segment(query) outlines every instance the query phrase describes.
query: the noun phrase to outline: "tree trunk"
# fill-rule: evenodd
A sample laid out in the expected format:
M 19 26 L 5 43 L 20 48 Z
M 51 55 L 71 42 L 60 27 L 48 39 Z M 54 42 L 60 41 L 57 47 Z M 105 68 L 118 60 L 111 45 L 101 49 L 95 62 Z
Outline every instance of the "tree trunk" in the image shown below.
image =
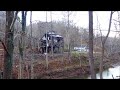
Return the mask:
M 69 17 L 70 15 L 68 10 L 68 34 L 67 32 L 68 36 L 68 50 L 69 50 L 68 54 L 68 58 L 71 63 L 71 49 L 70 38 L 70 34 L 69 36 L 70 32 L 69 27 L 70 26 L 69 23 Z
M 89 11 L 89 59 L 90 67 L 91 75 L 91 79 L 96 79 L 96 74 L 94 69 L 94 65 L 93 52 L 93 11 Z
M 6 79 L 12 79 L 12 71 L 13 57 L 13 48 L 14 50 L 13 41 L 13 37 L 14 33 L 12 29 L 11 31 L 10 28 L 12 21 L 14 17 L 14 11 L 6 11 L 6 25 L 5 38 L 5 42 L 6 48 L 8 52 L 5 51 L 4 56 L 4 67 L 3 78 Z
M 33 48 L 34 48 L 32 45 L 33 41 L 32 34 L 32 10 L 30 16 L 30 20 L 31 32 L 31 49 L 32 53 L 31 64 L 31 79 L 34 79 L 34 68 L 32 67 L 34 67 L 33 63 L 34 59 L 34 52 Z M 32 52 L 32 50 L 33 50 L 33 51 Z
M 100 79 L 103 79 L 102 75 L 103 69 L 103 64 L 104 54 L 105 44 L 107 39 L 109 35 L 111 26 L 112 16 L 114 12 L 111 11 L 110 15 L 110 19 L 109 23 L 108 32 L 104 40 L 100 39 L 102 40 L 102 58 L 100 62 Z M 102 37 L 102 36 L 101 35 L 101 37 Z
M 25 52 L 24 54 L 25 49 L 24 51 L 25 46 L 24 48 L 25 44 L 25 36 L 26 22 L 26 18 L 27 12 L 26 11 L 22 11 L 22 31 L 21 36 L 19 42 L 19 46 L 20 60 L 20 64 L 19 62 L 20 66 L 19 70 L 20 72 L 19 71 L 20 76 L 19 74 L 20 77 L 18 78 L 23 79 L 23 72 L 24 74 L 23 69 L 23 60 Z
M 103 65 L 104 53 L 104 48 L 105 50 L 103 43 L 102 45 L 102 57 L 100 63 L 100 79 L 103 79 L 102 73 L 103 71 Z
M 47 36 L 48 38 L 47 33 L 47 24 L 48 26 L 47 21 L 47 10 L 46 12 L 46 67 L 48 70 L 48 63 L 49 65 L 48 60 L 48 39 Z
M 52 60 L 54 55 L 53 48 L 53 37 L 51 35 L 51 48 Z M 52 11 L 50 12 L 51 22 L 51 31 L 53 31 L 53 27 L 52 18 Z

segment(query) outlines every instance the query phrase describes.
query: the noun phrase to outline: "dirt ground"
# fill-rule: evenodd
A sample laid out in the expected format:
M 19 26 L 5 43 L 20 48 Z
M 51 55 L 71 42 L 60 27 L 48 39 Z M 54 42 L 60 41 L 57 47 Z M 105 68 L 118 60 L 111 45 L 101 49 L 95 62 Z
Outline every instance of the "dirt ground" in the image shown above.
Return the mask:
M 87 75 L 90 75 L 90 68 L 88 58 L 84 56 L 85 57 L 76 58 L 78 57 L 71 57 L 71 61 L 69 61 L 67 55 L 61 56 L 61 55 L 56 56 L 58 55 L 54 56 L 54 58 L 50 57 L 48 58 L 49 62 L 48 70 L 46 67 L 45 57 L 43 55 L 43 58 L 36 58 L 34 62 L 34 78 L 37 79 L 72 79 L 79 78 L 83 79 L 87 77 Z M 23 78 L 25 79 L 29 79 L 30 77 L 30 61 L 31 60 L 28 59 L 24 60 L 23 68 L 24 76 Z M 14 64 L 13 67 L 13 77 L 14 79 L 18 79 L 19 69 L 19 63 L 18 65 L 19 61 L 18 58 L 15 58 Z M 110 59 L 105 59 L 104 62 L 104 68 L 109 68 L 111 65 L 111 63 L 115 63 L 114 64 L 118 62 L 119 60 L 118 58 L 114 59 L 113 57 L 108 58 Z M 95 67 L 96 67 L 95 69 L 97 73 L 99 69 L 99 64 L 100 56 L 96 56 L 95 61 L 96 59 L 95 63 Z M 0 58 L 0 70 L 3 70 L 3 55 L 1 55 Z M 114 54 L 113 56 L 115 56 Z
M 50 57 L 48 57 L 49 63 L 48 70 L 46 67 L 45 57 L 41 59 L 41 58 L 36 59 L 34 63 L 34 77 L 37 78 L 44 78 L 59 79 L 70 77 L 79 76 L 85 73 L 87 73 L 85 69 L 87 69 L 85 68 L 89 69 L 87 65 L 86 66 L 86 62 L 87 61 L 87 64 L 88 62 L 86 59 L 86 61 L 83 61 L 82 60 L 82 65 L 80 68 L 80 60 L 76 60 L 76 58 L 73 59 L 72 57 L 70 62 L 65 54 L 65 56 L 57 55 L 59 56 L 55 55 L 57 56 L 54 56 L 54 58 Z M 25 79 L 29 79 L 30 77 L 31 72 L 30 71 L 30 60 L 25 60 L 23 66 L 23 70 L 24 74 L 23 74 Z M 18 79 L 19 69 L 19 62 L 18 58 L 14 58 L 15 60 L 14 59 L 13 70 L 13 77 L 14 79 Z M 3 70 L 3 57 L 1 57 L 0 62 L 0 70 L 4 71 Z M 42 60 L 39 60 L 40 59 Z

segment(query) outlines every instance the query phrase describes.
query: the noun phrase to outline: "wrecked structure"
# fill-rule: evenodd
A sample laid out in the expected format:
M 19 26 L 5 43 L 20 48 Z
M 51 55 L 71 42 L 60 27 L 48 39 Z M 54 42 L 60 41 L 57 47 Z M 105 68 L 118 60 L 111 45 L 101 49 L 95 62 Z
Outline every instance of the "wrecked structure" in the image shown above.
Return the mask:
M 47 53 L 49 53 L 53 51 L 53 53 L 59 53 L 63 51 L 64 45 L 64 41 L 62 36 L 57 34 L 53 31 L 52 31 L 45 33 L 41 39 L 40 42 L 40 52 L 42 53 L 46 53 L 46 49 L 47 49 Z M 46 41 L 46 39 L 47 39 L 47 40 Z

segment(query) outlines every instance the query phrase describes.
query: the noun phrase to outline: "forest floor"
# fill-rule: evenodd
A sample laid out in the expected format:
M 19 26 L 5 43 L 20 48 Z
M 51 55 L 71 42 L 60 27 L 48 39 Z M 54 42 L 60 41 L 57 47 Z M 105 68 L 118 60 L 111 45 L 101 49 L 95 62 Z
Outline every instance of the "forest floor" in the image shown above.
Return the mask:
M 89 74 L 90 76 L 90 68 L 88 59 L 88 55 L 86 54 L 76 55 L 76 54 L 71 56 L 71 60 L 69 61 L 68 59 L 68 55 L 66 54 L 62 55 L 64 56 L 60 55 L 57 55 L 52 58 L 51 55 L 49 58 L 48 56 L 49 64 L 47 69 L 46 67 L 46 63 L 45 58 L 43 55 L 42 57 L 40 56 L 42 58 L 36 58 L 34 61 L 34 78 L 37 79 L 78 79 L 78 78 L 80 79 L 84 79 L 88 77 Z M 120 55 L 116 54 L 114 55 L 108 57 L 110 58 L 105 58 L 104 61 L 104 69 L 108 69 L 108 68 L 112 67 L 112 65 L 117 63 L 120 62 L 118 58 L 119 58 Z M 23 65 L 24 67 L 23 66 L 24 77 L 25 79 L 29 79 L 30 77 L 30 60 L 25 60 L 26 62 L 25 61 Z M 14 63 L 13 70 L 13 78 L 17 79 L 18 77 L 19 70 L 18 59 L 16 59 Z M 102 56 L 98 55 L 94 55 L 95 59 L 94 57 L 95 63 L 95 68 L 96 72 L 99 72 L 99 65 L 100 57 Z M 0 62 L 0 69 L 2 69 L 3 65 L 4 64 Z M 2 62 L 2 59 L 1 60 Z
M 90 68 L 88 58 L 87 56 L 89 55 L 82 55 L 78 57 L 73 56 L 71 57 L 71 61 L 67 60 L 69 59 L 64 57 L 63 59 L 64 59 L 62 62 L 60 56 L 59 59 L 58 57 L 56 61 L 53 60 L 53 61 L 49 63 L 49 68 L 47 69 L 46 70 L 44 66 L 43 66 L 45 70 L 45 71 L 43 74 L 42 71 L 38 71 L 41 70 L 37 68 L 40 68 L 41 65 L 39 64 L 33 68 L 35 68 L 35 70 L 36 74 L 37 73 L 39 74 L 35 75 L 36 78 L 43 79 L 41 78 L 46 79 L 75 79 L 80 78 L 78 79 L 83 79 L 87 78 L 88 75 L 90 75 Z M 112 57 L 106 58 L 105 58 L 103 62 L 104 62 L 103 69 L 104 67 L 104 70 L 109 68 L 113 66 L 112 65 L 117 63 L 120 62 L 119 59 L 119 55 L 118 54 L 112 55 Z M 102 56 L 98 55 L 95 55 L 95 68 L 96 72 L 99 72 L 99 65 L 100 57 Z M 112 58 L 115 57 L 117 58 Z M 42 72 L 40 73 L 37 72 Z
M 90 75 L 90 68 L 88 59 L 88 55 L 86 54 L 76 55 L 76 54 L 71 56 L 71 60 L 69 62 L 67 54 L 64 54 L 64 56 L 59 56 L 59 55 L 53 58 L 49 57 L 48 56 L 49 64 L 48 68 L 47 70 L 46 65 L 45 58 L 42 59 L 44 60 L 39 60 L 39 61 L 34 63 L 34 75 L 36 79 L 68 79 L 77 78 L 82 79 L 87 78 L 88 75 Z M 110 68 L 108 67 L 112 67 L 112 65 L 118 63 L 119 61 L 120 60 L 116 57 L 119 57 L 118 54 L 114 54 L 116 55 L 112 55 L 112 57 L 109 56 L 109 58 L 105 58 L 104 61 L 104 70 Z M 96 53 L 94 60 L 95 58 L 95 68 L 96 72 L 99 72 L 99 64 L 100 58 L 101 56 L 97 54 Z

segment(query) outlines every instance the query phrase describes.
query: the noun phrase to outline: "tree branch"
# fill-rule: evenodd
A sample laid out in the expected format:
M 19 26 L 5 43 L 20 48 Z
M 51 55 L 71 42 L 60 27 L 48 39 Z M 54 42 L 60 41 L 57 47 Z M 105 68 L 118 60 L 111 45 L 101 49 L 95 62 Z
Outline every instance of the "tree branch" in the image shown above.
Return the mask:
M 19 11 L 16 11 L 15 15 L 12 21 L 10 28 L 10 30 L 12 30 L 15 22 L 17 18 L 17 15 Z
M 110 32 L 111 24 L 112 18 L 112 14 L 115 13 L 111 11 L 109 24 L 108 32 L 104 40 L 103 39 L 103 43 L 104 45 L 106 41 Z
M 98 17 L 97 13 L 95 13 L 97 17 L 97 20 L 99 28 L 98 28 L 100 32 L 101 36 L 101 43 L 103 41 L 102 36 L 102 31 L 100 25 L 101 27 L 99 20 L 98 21 Z
M 114 21 L 119 22 L 120 22 L 120 21 L 118 21 L 114 19 L 113 18 Z

